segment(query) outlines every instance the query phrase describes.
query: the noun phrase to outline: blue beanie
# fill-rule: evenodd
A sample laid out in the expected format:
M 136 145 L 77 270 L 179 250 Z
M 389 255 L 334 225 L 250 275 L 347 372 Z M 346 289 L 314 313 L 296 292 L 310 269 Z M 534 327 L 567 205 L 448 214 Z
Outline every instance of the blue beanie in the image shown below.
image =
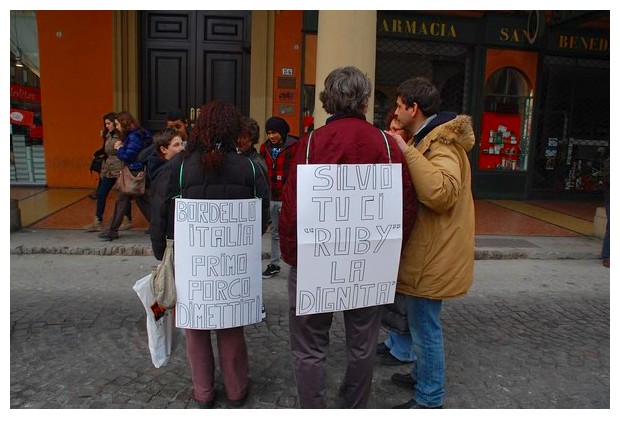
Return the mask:
M 265 128 L 265 132 L 274 131 L 280 134 L 283 138 L 290 132 L 290 128 L 287 122 L 282 118 L 274 116 L 269 118 L 266 122 Z

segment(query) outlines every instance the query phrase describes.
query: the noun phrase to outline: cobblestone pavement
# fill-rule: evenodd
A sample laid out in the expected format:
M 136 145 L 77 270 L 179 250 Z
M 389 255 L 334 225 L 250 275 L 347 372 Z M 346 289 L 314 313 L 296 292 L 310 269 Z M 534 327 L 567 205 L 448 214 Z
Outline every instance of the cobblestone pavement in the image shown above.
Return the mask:
M 494 260 L 476 261 L 475 284 L 467 297 L 445 301 L 443 313 L 447 365 L 446 408 L 519 409 L 610 408 L 610 272 L 593 260 Z M 144 308 L 132 288 L 135 281 L 150 271 L 156 260 L 149 256 L 81 256 L 45 255 L 10 255 L 10 407 L 22 409 L 41 408 L 196 408 L 190 397 L 191 383 L 182 337 L 168 365 L 158 370 L 151 365 L 147 343 Z M 280 276 L 263 282 L 267 319 L 245 329 L 250 357 L 250 393 L 244 408 L 294 409 L 298 406 L 290 362 L 285 276 L 289 270 L 284 269 Z M 411 393 L 390 383 L 390 375 L 398 371 L 407 372 L 409 366 L 389 367 L 376 363 L 370 407 L 380 410 L 409 400 Z M 332 327 L 330 355 L 328 359 L 329 407 L 337 407 L 337 388 L 343 376 L 345 364 L 344 331 L 341 317 L 337 316 Z M 218 401 L 215 408 L 228 408 L 224 401 Z M 222 384 L 218 382 L 219 398 L 224 397 Z

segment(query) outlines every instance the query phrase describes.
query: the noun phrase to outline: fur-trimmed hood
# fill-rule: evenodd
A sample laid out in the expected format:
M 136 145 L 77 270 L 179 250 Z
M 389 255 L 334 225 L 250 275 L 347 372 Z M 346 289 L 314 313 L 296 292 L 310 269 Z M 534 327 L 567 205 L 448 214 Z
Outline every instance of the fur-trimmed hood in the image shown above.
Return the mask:
M 427 136 L 431 137 L 425 140 L 429 144 L 433 141 L 437 141 L 446 144 L 456 144 L 462 146 L 467 153 L 472 149 L 475 143 L 475 139 L 473 131 L 471 117 L 467 115 L 457 115 L 451 112 L 440 112 L 422 131 L 415 136 L 416 141 L 424 140 Z
M 438 141 L 444 144 L 456 144 L 462 146 L 466 152 L 469 152 L 473 147 L 475 143 L 475 138 L 473 130 L 471 117 L 467 115 L 458 115 L 452 120 L 446 123 L 437 137 Z

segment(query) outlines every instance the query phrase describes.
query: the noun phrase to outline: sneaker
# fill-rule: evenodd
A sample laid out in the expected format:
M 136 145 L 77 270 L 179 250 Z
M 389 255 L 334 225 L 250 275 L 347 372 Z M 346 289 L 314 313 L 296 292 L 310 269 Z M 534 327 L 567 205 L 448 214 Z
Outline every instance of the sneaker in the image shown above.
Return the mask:
M 279 274 L 281 269 L 280 266 L 275 265 L 273 264 L 269 264 L 265 270 L 264 272 L 263 270 L 262 276 L 264 279 L 271 278 Z
M 132 221 L 125 216 L 120 226 L 119 227 L 119 231 L 128 230 L 132 228 Z
M 100 221 L 96 217 L 92 223 L 85 226 L 82 228 L 87 232 L 98 232 L 102 231 L 102 221 Z

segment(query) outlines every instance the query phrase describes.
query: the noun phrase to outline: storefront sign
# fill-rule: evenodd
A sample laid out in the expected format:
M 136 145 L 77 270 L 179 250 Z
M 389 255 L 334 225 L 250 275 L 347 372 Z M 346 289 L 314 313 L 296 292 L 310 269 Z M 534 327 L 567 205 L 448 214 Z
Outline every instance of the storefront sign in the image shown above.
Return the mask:
M 34 123 L 34 113 L 31 111 L 11 108 L 10 113 L 10 123 L 19 125 L 32 126 Z
M 33 138 L 43 139 L 43 126 L 31 125 L 30 128 L 30 137 Z
M 609 57 L 610 53 L 610 41 L 609 34 L 591 33 L 581 34 L 562 31 L 555 31 L 549 35 L 548 44 L 549 51 L 567 53 L 572 53 L 576 55 L 597 56 L 602 56 Z
M 377 36 L 390 36 L 442 41 L 476 43 L 477 26 L 475 21 L 461 19 L 450 17 L 419 16 L 388 13 L 379 12 L 377 22 Z
M 490 16 L 485 28 L 485 44 L 505 47 L 511 47 L 526 48 L 533 45 L 530 42 L 530 35 L 527 29 L 527 19 L 524 17 L 502 17 Z
M 41 100 L 40 92 L 40 88 L 30 87 L 14 84 L 10 84 L 10 95 L 11 101 L 24 101 L 30 103 L 40 104 Z

